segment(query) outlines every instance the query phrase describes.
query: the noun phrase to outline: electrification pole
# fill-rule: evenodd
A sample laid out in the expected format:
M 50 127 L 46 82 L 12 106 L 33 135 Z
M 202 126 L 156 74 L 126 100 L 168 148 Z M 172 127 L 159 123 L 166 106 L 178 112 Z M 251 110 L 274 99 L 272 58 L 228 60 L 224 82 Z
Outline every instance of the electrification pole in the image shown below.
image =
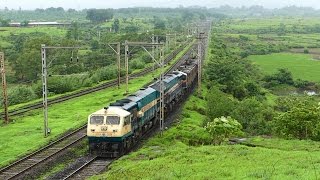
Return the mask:
M 117 44 L 117 60 L 118 64 L 117 62 L 118 68 L 118 89 L 120 89 L 121 79 L 121 48 L 120 50 L 121 46 L 120 42 L 118 43 Z
M 202 72 L 202 49 L 201 34 L 199 34 L 198 39 L 198 93 L 201 94 L 201 88 Z
M 7 90 L 6 75 L 5 70 L 4 53 L 0 52 L 0 62 L 2 78 L 3 97 L 4 113 L 4 121 L 7 125 L 9 123 L 8 108 L 8 103 Z
M 164 125 L 164 118 L 165 120 L 164 111 L 164 83 L 163 78 L 164 80 L 164 58 L 163 47 L 161 47 L 160 52 L 160 64 L 161 68 L 160 79 L 160 83 L 159 81 L 160 85 L 160 127 L 161 135 L 163 135 Z
M 117 58 L 117 62 L 118 76 L 118 89 L 120 89 L 121 79 L 121 48 L 120 50 L 121 43 L 119 42 L 115 43 L 108 43 L 108 45 L 116 54 Z M 116 45 L 116 51 L 112 46 L 112 45 Z
M 43 94 L 43 99 L 44 117 L 44 136 L 47 137 L 48 133 L 48 108 L 47 93 L 48 95 L 47 88 L 47 69 L 46 52 L 46 47 L 43 43 L 41 46 L 42 68 L 42 76 Z
M 53 47 L 47 46 L 44 44 L 42 44 L 41 47 L 42 68 L 42 74 L 43 100 L 44 119 L 44 136 L 47 137 L 50 132 L 50 130 L 48 126 L 48 91 L 47 82 L 48 72 L 48 68 L 52 62 L 52 61 L 47 65 L 46 53 L 47 49 L 80 49 L 77 47 Z
M 125 41 L 125 60 L 126 76 L 126 94 L 130 93 L 129 92 L 128 86 L 129 80 L 129 71 L 128 73 L 129 69 L 129 64 L 128 60 L 129 62 L 129 56 L 128 58 L 129 54 L 129 48 L 128 41 Z

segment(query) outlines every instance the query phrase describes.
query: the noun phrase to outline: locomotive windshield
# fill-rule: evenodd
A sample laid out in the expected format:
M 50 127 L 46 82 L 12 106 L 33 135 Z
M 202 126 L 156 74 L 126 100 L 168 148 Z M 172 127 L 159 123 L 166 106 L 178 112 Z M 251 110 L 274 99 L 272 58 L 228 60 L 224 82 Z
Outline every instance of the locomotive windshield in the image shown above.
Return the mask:
M 120 117 L 118 116 L 107 116 L 106 121 L 107 124 L 110 125 L 119 125 L 120 123 Z
M 90 119 L 90 124 L 100 125 L 103 124 L 104 116 L 91 116 Z

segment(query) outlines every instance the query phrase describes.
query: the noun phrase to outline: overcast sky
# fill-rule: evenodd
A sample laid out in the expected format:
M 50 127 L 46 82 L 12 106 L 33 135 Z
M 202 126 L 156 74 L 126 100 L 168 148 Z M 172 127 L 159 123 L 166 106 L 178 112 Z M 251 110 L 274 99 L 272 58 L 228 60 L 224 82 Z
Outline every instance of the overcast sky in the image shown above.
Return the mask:
M 320 10 L 320 0 L 0 0 L 0 9 L 4 9 L 4 7 L 8 7 L 10 9 L 19 9 L 20 6 L 23 9 L 48 8 L 46 7 L 59 7 L 79 9 L 92 8 L 118 8 L 142 6 L 155 7 L 176 7 L 180 5 L 187 6 L 192 6 L 194 5 L 210 7 L 218 7 L 222 5 L 228 5 L 240 7 L 240 6 L 244 6 L 261 5 L 268 8 L 279 8 L 292 5 L 309 7 L 313 7 Z

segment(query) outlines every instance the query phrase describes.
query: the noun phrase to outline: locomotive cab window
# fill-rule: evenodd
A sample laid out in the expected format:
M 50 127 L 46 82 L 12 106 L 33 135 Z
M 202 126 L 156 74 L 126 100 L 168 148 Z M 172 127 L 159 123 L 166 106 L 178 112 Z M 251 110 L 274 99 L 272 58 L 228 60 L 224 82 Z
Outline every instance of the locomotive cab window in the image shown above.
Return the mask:
M 103 124 L 104 118 L 104 116 L 91 116 L 90 119 L 90 124 L 96 125 L 100 125 Z
M 130 125 L 130 116 L 128 116 L 124 118 L 124 126 L 128 125 L 129 123 Z
M 106 121 L 107 124 L 110 125 L 119 125 L 120 123 L 120 117 L 118 116 L 107 116 Z

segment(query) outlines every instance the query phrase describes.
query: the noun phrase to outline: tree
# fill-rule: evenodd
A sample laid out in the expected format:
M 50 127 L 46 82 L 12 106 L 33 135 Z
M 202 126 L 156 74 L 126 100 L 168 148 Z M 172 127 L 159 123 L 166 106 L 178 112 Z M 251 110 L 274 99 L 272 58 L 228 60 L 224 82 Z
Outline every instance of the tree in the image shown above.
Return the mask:
M 316 140 L 320 140 L 320 113 L 319 115 L 320 105 L 316 104 L 309 103 L 310 99 L 305 99 L 297 103 L 292 104 L 288 111 L 281 113 L 275 118 L 274 123 L 274 129 L 277 134 L 282 137 L 288 138 L 309 139 Z
M 231 116 L 238 120 L 242 125 L 244 130 L 252 134 L 261 134 L 268 133 L 266 129 L 267 127 L 267 122 L 265 119 L 265 110 L 269 108 L 265 106 L 255 98 L 248 98 L 238 103 L 238 104 L 234 109 L 231 114 Z
M 207 114 L 208 120 L 223 116 L 229 116 L 235 107 L 236 106 L 236 102 L 231 97 L 224 93 L 214 86 L 211 86 L 214 88 L 211 88 L 207 94 L 206 98 L 207 102 Z
M 278 35 L 281 36 L 285 35 L 286 33 L 286 25 L 284 23 L 280 23 L 278 30 Z
M 255 68 L 248 60 L 244 59 L 239 59 L 231 57 L 222 58 L 216 57 L 218 58 L 212 58 L 209 62 L 206 69 L 206 74 L 209 81 L 217 82 L 221 86 L 220 88 L 223 92 L 232 94 L 235 97 L 239 99 L 243 99 L 247 96 L 249 96 L 248 90 L 246 88 L 246 81 L 254 79 L 258 76 Z
M 90 20 L 91 22 L 98 23 L 107 22 L 105 21 L 109 20 L 113 18 L 113 10 L 111 9 L 91 9 L 87 11 L 87 14 L 86 19 Z
M 8 19 L 1 19 L 0 17 L 0 27 L 6 27 L 10 26 L 10 20 Z
M 24 21 L 20 23 L 22 27 L 27 27 L 29 23 L 29 21 L 25 20 Z
M 119 32 L 120 28 L 120 23 L 119 19 L 115 19 L 113 25 L 112 24 L 112 28 L 117 34 Z
M 264 79 L 267 83 L 266 82 L 266 87 L 269 88 L 277 85 L 284 84 L 290 85 L 294 85 L 294 81 L 292 75 L 292 74 L 288 69 L 284 69 L 280 68 L 282 69 L 278 69 L 278 72 L 272 75 L 268 75 L 264 77 Z
M 71 24 L 70 28 L 69 28 L 67 33 L 66 35 L 67 39 L 78 40 L 79 40 L 80 32 L 79 27 L 79 23 L 74 21 Z
M 154 16 L 154 29 L 163 30 L 167 29 L 166 28 L 165 21 L 164 21 L 158 17 Z
M 218 145 L 225 141 L 229 138 L 233 136 L 238 136 L 243 134 L 241 130 L 242 128 L 241 124 L 236 120 L 230 117 L 225 117 L 223 116 L 219 118 L 215 118 L 212 122 L 208 122 L 206 126 L 205 127 L 206 131 L 211 135 L 213 143 L 214 144 Z
M 16 76 L 18 80 L 24 81 L 28 81 L 28 82 L 37 80 L 40 76 L 41 72 L 41 61 L 38 61 L 41 59 L 41 55 L 39 51 L 40 49 L 40 45 L 43 44 L 50 44 L 50 37 L 46 36 L 40 36 L 36 38 L 32 38 L 25 41 L 21 50 L 15 60 L 11 61 L 11 64 Z

